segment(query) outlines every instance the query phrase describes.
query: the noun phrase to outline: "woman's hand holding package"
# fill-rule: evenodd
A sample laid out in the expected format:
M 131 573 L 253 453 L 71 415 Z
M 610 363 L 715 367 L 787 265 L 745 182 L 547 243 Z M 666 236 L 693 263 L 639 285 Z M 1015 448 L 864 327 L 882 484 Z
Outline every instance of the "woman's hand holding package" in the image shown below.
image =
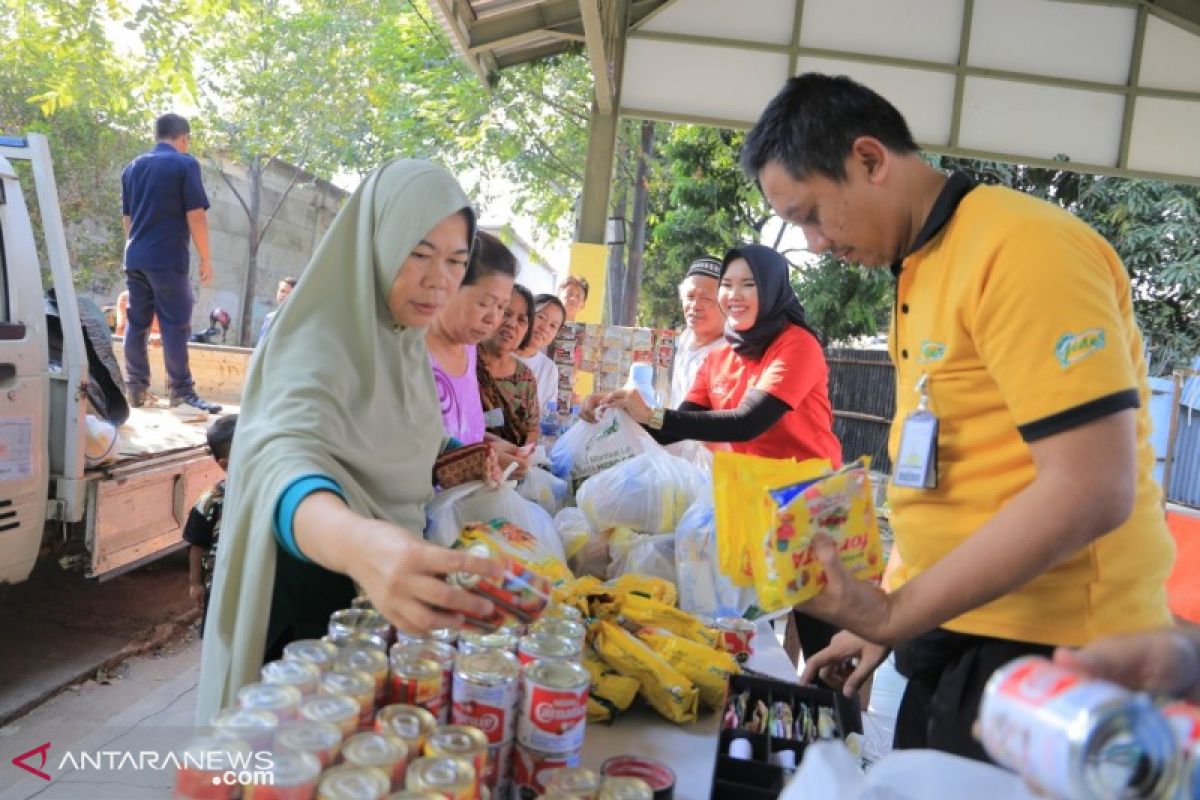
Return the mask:
M 413 633 L 461 625 L 463 612 L 484 616 L 491 613 L 492 603 L 444 581 L 444 575 L 457 572 L 467 572 L 498 579 L 502 570 L 497 562 L 425 542 L 419 536 L 391 523 L 363 518 L 348 508 L 340 498 L 328 492 L 317 492 L 306 497 L 297 508 L 294 520 L 296 544 L 308 558 L 326 568 L 350 576 L 365 592 L 376 608 L 398 628 Z
M 593 394 L 586 399 L 581 410 L 581 416 L 585 421 L 592 422 L 597 421 L 597 412 L 610 408 L 617 408 L 625 410 L 634 420 L 643 425 L 649 422 L 652 410 L 637 389 L 633 387 L 627 387 L 610 392 Z
M 487 440 L 491 445 L 497 456 L 500 477 L 512 465 L 517 465 L 509 477 L 519 479 L 525 476 L 531 464 L 534 445 L 519 447 L 493 434 L 487 434 Z

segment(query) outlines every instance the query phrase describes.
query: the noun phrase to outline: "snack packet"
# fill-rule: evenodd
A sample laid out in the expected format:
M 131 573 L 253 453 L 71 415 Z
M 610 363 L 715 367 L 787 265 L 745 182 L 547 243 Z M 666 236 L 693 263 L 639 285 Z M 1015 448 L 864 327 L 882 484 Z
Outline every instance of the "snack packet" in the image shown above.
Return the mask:
M 597 603 L 600 616 L 616 616 L 629 623 L 634 630 L 644 627 L 662 628 L 686 639 L 714 648 L 718 647 L 718 635 L 716 630 L 708 627 L 695 617 L 683 611 L 655 600 L 635 594 L 629 594 L 609 604 Z
M 584 658 L 582 663 L 591 676 L 591 685 L 589 690 L 588 715 L 588 722 L 608 722 L 613 720 L 618 713 L 627 709 L 632 703 L 640 687 L 638 679 L 620 674 L 593 653 L 588 653 Z
M 600 657 L 611 667 L 623 675 L 637 679 L 641 687 L 641 694 L 661 715 L 676 723 L 684 723 L 696 720 L 699 697 L 698 689 L 689 679 L 668 663 L 648 646 L 615 623 L 600 621 L 596 626 L 595 648 Z
M 812 539 L 817 532 L 827 535 L 837 544 L 842 565 L 859 580 L 873 580 L 882 576 L 884 561 L 869 476 L 865 462 L 856 462 L 824 478 L 802 482 L 772 490 L 769 494 L 776 510 L 760 546 L 752 549 L 756 587 L 761 605 L 766 610 L 784 609 L 806 601 L 817 595 L 826 583 L 824 571 L 813 550 Z
M 497 548 L 526 567 L 549 579 L 553 585 L 558 586 L 573 580 L 573 576 L 565 564 L 544 548 L 534 536 L 520 528 L 502 519 L 497 519 L 485 524 L 470 524 L 463 527 L 454 546 L 460 549 L 481 542 Z
M 675 584 L 662 578 L 634 573 L 627 573 L 606 583 L 607 590 L 613 594 L 624 595 L 634 594 L 653 599 L 670 606 L 676 606 L 678 595 Z
M 707 707 L 716 710 L 722 707 L 729 675 L 741 673 L 739 665 L 731 655 L 679 637 L 663 629 L 644 628 L 638 631 L 637 636 L 696 685 L 702 701 Z

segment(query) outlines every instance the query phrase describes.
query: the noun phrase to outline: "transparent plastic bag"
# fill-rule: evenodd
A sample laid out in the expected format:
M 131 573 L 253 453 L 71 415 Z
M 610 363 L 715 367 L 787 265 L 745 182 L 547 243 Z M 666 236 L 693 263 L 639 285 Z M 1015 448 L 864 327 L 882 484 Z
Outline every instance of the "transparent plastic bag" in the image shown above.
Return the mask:
M 565 564 L 566 559 L 556 526 L 550 514 L 539 505 L 521 496 L 513 486 L 512 481 L 500 483 L 498 488 L 490 489 L 482 482 L 471 482 L 440 492 L 427 507 L 426 539 L 448 547 L 458 540 L 462 528 L 471 523 L 486 523 L 496 519 L 502 519 L 532 535 L 542 550 Z
M 517 490 L 522 497 L 538 504 L 550 514 L 554 515 L 567 504 L 570 495 L 568 482 L 552 474 L 546 470 L 536 466 L 530 467 L 523 479 L 518 483 Z
M 669 454 L 656 444 L 654 450 L 633 457 L 585 480 L 577 493 L 577 502 L 595 529 L 600 530 L 622 526 L 641 532 L 659 534 L 673 532 L 686 509 L 702 494 L 711 493 L 710 484 L 696 467 Z
M 650 449 L 660 447 L 624 410 L 610 410 L 594 424 L 581 420 L 572 425 L 556 442 L 550 454 L 552 472 L 562 479 L 581 480 Z
M 673 583 L 677 582 L 675 559 L 676 537 L 673 533 L 653 535 L 639 534 L 618 552 L 614 547 L 612 558 L 605 576 L 611 580 L 627 573 L 648 576 L 658 577 Z
M 696 500 L 681 517 L 675 532 L 675 561 L 680 608 L 709 622 L 723 616 L 741 616 L 757 601 L 753 587 L 736 587 L 720 570 L 718 561 L 714 507 L 711 495 Z
M 594 532 L 583 513 L 578 508 L 572 507 L 561 509 L 555 516 L 554 522 L 564 551 L 570 563 L 593 536 Z

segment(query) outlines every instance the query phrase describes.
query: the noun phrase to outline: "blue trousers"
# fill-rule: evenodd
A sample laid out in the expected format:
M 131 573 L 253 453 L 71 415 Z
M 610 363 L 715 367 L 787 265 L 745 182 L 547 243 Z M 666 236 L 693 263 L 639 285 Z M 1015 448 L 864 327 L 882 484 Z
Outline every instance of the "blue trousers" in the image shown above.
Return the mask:
M 191 394 L 194 386 L 189 367 L 187 345 L 191 332 L 191 316 L 194 302 L 188 270 L 181 271 L 168 268 L 152 270 L 126 270 L 126 283 L 129 294 L 124 350 L 127 386 L 131 390 L 145 390 L 150 384 L 150 369 L 147 352 L 148 337 L 153 319 L 157 314 L 161 336 L 164 362 L 171 398 Z

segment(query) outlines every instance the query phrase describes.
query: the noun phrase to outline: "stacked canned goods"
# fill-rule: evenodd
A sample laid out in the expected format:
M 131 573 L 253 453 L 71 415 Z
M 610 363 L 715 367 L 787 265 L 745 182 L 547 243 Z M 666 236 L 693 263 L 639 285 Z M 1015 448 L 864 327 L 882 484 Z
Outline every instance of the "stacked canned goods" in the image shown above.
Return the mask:
M 509 771 L 519 700 L 521 667 L 515 656 L 504 650 L 487 650 L 459 656 L 454 673 L 452 720 L 454 724 L 472 726 L 481 730 L 487 739 L 488 758 L 482 777 L 483 783 L 491 789 L 493 797 L 508 797 Z
M 1132 693 L 1110 682 L 1088 678 L 1060 667 L 1041 657 L 1019 658 L 994 673 L 984 690 L 979 717 L 983 745 L 995 761 L 1016 771 L 1049 796 L 1085 800 L 1104 798 L 1156 798 L 1173 796 L 1181 769 L 1181 747 L 1167 721 L 1146 695 Z
M 546 773 L 560 768 L 578 766 L 584 741 L 587 702 L 590 683 L 589 673 L 577 663 L 554 660 L 536 660 L 525 666 L 521 680 L 522 688 L 521 710 L 517 720 L 517 740 L 513 758 L 514 797 L 524 800 L 532 800 L 543 792 Z

